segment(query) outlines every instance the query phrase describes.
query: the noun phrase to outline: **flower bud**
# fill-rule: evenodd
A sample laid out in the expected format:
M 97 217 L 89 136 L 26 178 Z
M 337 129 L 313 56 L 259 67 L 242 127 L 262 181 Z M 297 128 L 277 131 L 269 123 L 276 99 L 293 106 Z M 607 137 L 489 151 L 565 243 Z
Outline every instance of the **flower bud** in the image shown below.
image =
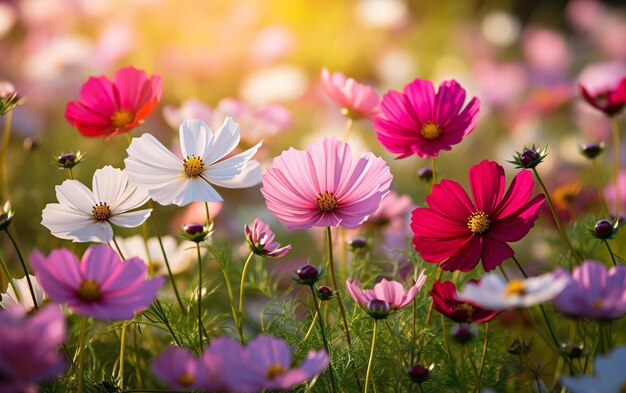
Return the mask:
M 314 285 L 317 281 L 323 277 L 323 269 L 307 264 L 299 268 L 296 272 L 297 277 L 292 277 L 297 283 L 310 286 Z
M 3 230 L 7 229 L 11 222 L 13 217 L 14 213 L 11 208 L 11 204 L 8 200 L 2 207 L 1 211 L 0 212 L 0 230 Z
M 378 299 L 372 299 L 367 305 L 367 311 L 369 315 L 376 319 L 384 319 L 388 316 L 391 311 L 391 307 L 387 301 Z
M 84 154 L 79 151 L 75 153 L 66 153 L 59 156 L 55 159 L 59 168 L 64 169 L 70 169 L 74 167 L 80 163 L 84 158 Z
M 569 358 L 579 358 L 585 356 L 586 356 L 586 354 L 584 350 L 584 344 L 567 344 L 563 343 L 562 345 L 561 343 L 561 348 L 562 352 L 566 354 Z
M 530 169 L 534 168 L 538 165 L 544 160 L 547 155 L 547 148 L 539 149 L 533 145 L 531 148 L 524 147 L 522 153 L 517 152 L 512 161 L 507 161 L 514 164 L 515 164 L 517 168 Z
M 330 287 L 326 286 L 320 286 L 317 290 L 317 295 L 319 299 L 324 301 L 329 300 L 333 297 L 334 293 L 334 292 Z
M 605 143 L 591 143 L 589 144 L 584 144 L 580 146 L 580 152 L 586 157 L 590 159 L 593 159 L 600 155 L 603 151 L 605 147 Z
M 514 339 L 512 343 L 508 349 L 506 350 L 512 355 L 525 355 L 530 353 L 532 349 L 532 341 L 527 344 L 524 343 L 518 339 Z
M 427 182 L 431 181 L 433 176 L 433 169 L 429 166 L 425 166 L 421 168 L 416 172 L 416 173 L 419 179 L 424 181 Z
M 351 251 L 357 251 L 365 249 L 368 247 L 368 240 L 364 237 L 360 236 L 356 236 L 349 239 L 347 243 L 350 248 Z
M 591 230 L 592 235 L 598 239 L 603 240 L 607 240 L 612 238 L 614 234 L 618 232 L 618 226 L 617 222 L 612 222 L 606 219 L 604 219 L 596 222 L 594 226 L 593 230 Z
M 475 337 L 475 332 L 472 327 L 466 324 L 462 324 L 455 326 L 452 330 L 452 335 L 456 341 L 461 344 L 465 344 L 471 341 Z
M 194 242 L 199 243 L 205 240 L 208 236 L 209 232 L 208 228 L 204 225 L 199 223 L 193 223 L 191 224 L 185 225 L 181 233 L 185 238 L 189 240 Z
M 421 383 L 427 380 L 430 376 L 433 366 L 426 367 L 420 364 L 412 365 L 408 370 L 408 375 L 411 380 L 416 383 Z

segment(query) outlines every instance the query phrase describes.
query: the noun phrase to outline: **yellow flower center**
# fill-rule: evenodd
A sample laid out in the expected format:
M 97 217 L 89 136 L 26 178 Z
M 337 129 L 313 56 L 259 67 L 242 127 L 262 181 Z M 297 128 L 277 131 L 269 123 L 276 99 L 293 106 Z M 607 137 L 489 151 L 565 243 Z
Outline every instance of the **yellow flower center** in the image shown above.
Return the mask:
M 266 376 L 268 379 L 272 379 L 285 373 L 286 371 L 280 364 L 276 363 L 274 363 L 267 368 L 266 372 Z
M 554 203 L 558 208 L 563 209 L 570 209 L 573 203 L 580 194 L 582 190 L 582 184 L 577 181 L 573 182 L 567 183 L 557 188 L 553 192 L 553 199 Z
M 597 300 L 593 302 L 593 307 L 596 309 L 602 309 L 604 303 L 603 299 L 597 299 Z
M 114 112 L 111 116 L 111 122 L 116 128 L 120 128 L 124 127 L 132 122 L 134 118 L 133 114 L 129 111 L 125 109 L 121 109 Z
M 97 221 L 104 221 L 108 220 L 111 216 L 112 212 L 110 208 L 107 204 L 103 202 L 99 202 L 99 203 L 93 206 L 92 211 L 93 218 Z
M 325 192 L 320 194 L 316 199 L 316 203 L 319 209 L 323 211 L 327 211 L 327 212 L 335 210 L 338 206 L 338 201 L 333 192 Z
M 188 177 L 196 177 L 203 173 L 204 169 L 205 169 L 205 165 L 203 161 L 200 157 L 196 156 L 189 156 L 183 161 L 183 165 L 185 173 Z
M 479 211 L 471 214 L 467 222 L 467 227 L 472 231 L 470 232 L 481 234 L 485 232 L 489 228 L 490 222 L 489 217 L 485 212 Z
M 520 295 L 524 295 L 526 292 L 524 286 L 524 281 L 514 279 L 509 281 L 505 291 L 505 295 L 507 296 Z
M 462 311 L 467 313 L 469 317 L 471 317 L 475 311 L 475 307 L 468 303 L 463 303 L 456 306 L 454 306 L 454 310 L 457 311 Z
M 429 121 L 425 123 L 424 123 L 421 128 L 421 134 L 425 139 L 432 140 L 437 138 L 442 133 L 441 129 L 438 124 L 434 122 Z
M 195 381 L 195 377 L 192 375 L 187 373 L 183 373 L 178 379 L 178 383 L 182 386 L 186 386 L 184 387 L 191 386 Z
M 80 284 L 78 291 L 78 297 L 82 300 L 89 302 L 91 302 L 99 300 L 101 296 L 100 287 L 98 283 L 94 280 L 83 280 Z

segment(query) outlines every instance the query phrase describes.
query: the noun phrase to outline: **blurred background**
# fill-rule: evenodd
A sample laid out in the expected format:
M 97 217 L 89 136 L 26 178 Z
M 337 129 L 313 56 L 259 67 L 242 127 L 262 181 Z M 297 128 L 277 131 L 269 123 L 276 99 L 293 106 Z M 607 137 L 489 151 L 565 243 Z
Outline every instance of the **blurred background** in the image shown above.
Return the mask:
M 435 2 L 402 0 L 245 0 L 239 1 L 169 0 L 17 0 L 0 2 L 0 80 L 10 81 L 27 103 L 15 109 L 4 199 L 11 199 L 16 213 L 13 228 L 27 255 L 34 246 L 47 253 L 51 248 L 72 245 L 54 238 L 40 223 L 44 204 L 55 202 L 54 186 L 67 179 L 67 171 L 57 169 L 55 156 L 79 150 L 87 157 L 75 170 L 78 179 L 90 187 L 93 171 L 107 164 L 122 168 L 128 141 L 123 135 L 108 140 L 84 138 L 64 120 L 65 103 L 78 99 L 79 89 L 89 76 L 105 75 L 111 78 L 118 68 L 129 65 L 163 76 L 163 98 L 154 113 L 132 135 L 150 132 L 167 144 L 177 146 L 176 110 L 187 100 L 194 99 L 211 109 L 228 104 L 227 97 L 256 109 L 275 103 L 285 108 L 270 126 L 257 127 L 258 118 L 241 119 L 244 145 L 265 138 L 260 160 L 268 166 L 272 158 L 291 145 L 300 149 L 327 134 L 341 137 L 346 119 L 325 95 L 319 79 L 322 66 L 372 85 L 381 95 L 389 89 L 400 90 L 416 77 L 438 81 L 454 78 L 482 101 L 480 118 L 477 129 L 450 152 L 443 152 L 438 162 L 441 177 L 451 178 L 467 185 L 467 169 L 485 158 L 499 161 L 513 176 L 513 166 L 504 162 L 527 144 L 549 145 L 550 157 L 539 169 L 551 189 L 557 190 L 563 213 L 574 219 L 583 211 L 593 216 L 595 189 L 610 183 L 609 156 L 599 158 L 604 171 L 596 172 L 577 150 L 580 143 L 610 141 L 610 124 L 606 118 L 583 103 L 578 95 L 578 83 L 606 83 L 626 75 L 626 5 L 620 1 L 439 0 Z M 318 235 L 296 239 L 271 217 L 257 188 L 249 190 L 220 190 L 227 203 L 217 216 L 217 236 L 243 238 L 243 225 L 258 216 L 269 221 L 285 241 L 307 244 Z M 387 159 L 395 176 L 393 187 L 400 194 L 408 194 L 415 204 L 423 204 L 429 185 L 419 180 L 415 171 L 430 162 L 414 157 L 396 161 L 377 142 L 370 120 L 356 122 L 350 141 L 354 153 L 373 151 Z M 160 231 L 176 234 L 178 225 L 182 208 L 158 208 Z M 5 235 L 0 238 L 5 258 L 16 261 Z M 407 218 L 399 244 L 408 244 Z M 544 249 L 540 243 L 532 250 L 538 258 Z

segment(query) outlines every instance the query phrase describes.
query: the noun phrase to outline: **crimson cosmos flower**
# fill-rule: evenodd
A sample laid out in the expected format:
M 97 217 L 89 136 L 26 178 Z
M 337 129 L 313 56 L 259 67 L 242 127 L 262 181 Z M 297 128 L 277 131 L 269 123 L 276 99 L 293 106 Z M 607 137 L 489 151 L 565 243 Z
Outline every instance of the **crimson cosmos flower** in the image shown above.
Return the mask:
M 544 194 L 539 194 L 531 200 L 534 183 L 531 171 L 523 170 L 515 176 L 505 195 L 505 176 L 503 167 L 494 162 L 484 160 L 470 169 L 469 173 L 470 187 L 474 202 L 472 202 L 459 183 L 445 179 L 434 185 L 432 193 L 425 198 L 428 206 L 415 209 L 412 214 L 411 227 L 414 233 L 413 244 L 424 260 L 431 263 L 441 263 L 440 267 L 445 270 L 466 272 L 473 269 L 481 259 L 485 271 L 493 270 L 505 260 L 513 256 L 514 252 L 507 243 L 518 241 L 526 235 L 538 217 L 538 210 L 544 202 Z
M 470 302 L 459 300 L 456 287 L 453 282 L 449 281 L 442 282 L 440 281 L 435 281 L 431 290 L 429 293 L 433 300 L 433 306 L 435 310 L 452 320 L 459 323 L 481 323 L 489 321 L 499 313 L 496 311 L 486 310 Z
M 608 116 L 613 116 L 619 114 L 626 105 L 626 77 L 620 80 L 617 85 L 611 88 L 604 88 L 600 90 L 593 91 L 589 88 L 582 85 L 579 86 L 581 94 L 585 101 L 595 108 L 603 112 Z

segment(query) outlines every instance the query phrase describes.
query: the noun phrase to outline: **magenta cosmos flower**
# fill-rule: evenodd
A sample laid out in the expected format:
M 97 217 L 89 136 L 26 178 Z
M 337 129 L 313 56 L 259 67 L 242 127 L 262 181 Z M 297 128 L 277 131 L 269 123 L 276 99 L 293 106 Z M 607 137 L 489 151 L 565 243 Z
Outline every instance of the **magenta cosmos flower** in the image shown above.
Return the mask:
M 123 261 L 108 245 L 102 244 L 89 247 L 80 262 L 71 251 L 64 249 L 53 250 L 47 258 L 39 252 L 34 252 L 31 257 L 31 264 L 44 290 L 50 299 L 57 303 L 67 303 L 70 309 L 81 315 L 108 320 L 131 320 L 136 313 L 146 308 L 156 299 L 156 294 L 163 284 L 164 278 L 158 277 L 146 280 L 147 266 L 140 258 L 133 258 Z
M 105 136 L 109 138 L 117 134 L 129 131 L 136 126 L 143 123 L 144 119 L 152 112 L 160 99 L 162 91 L 162 82 L 160 76 L 154 75 L 148 78 L 145 72 L 131 67 L 118 70 L 113 81 L 109 80 L 105 76 L 95 77 L 90 77 L 80 90 L 80 101 L 72 101 L 67 104 L 65 115 L 67 121 L 83 135 L 89 137 L 96 137 Z
M 404 288 L 400 282 L 383 279 L 375 285 L 373 289 L 369 289 L 361 290 L 359 281 L 351 279 L 346 280 L 347 290 L 353 300 L 363 307 L 367 307 L 370 302 L 374 300 L 385 301 L 389 306 L 390 312 L 397 310 L 411 303 L 425 282 L 426 280 L 425 270 L 422 270 L 414 285 L 407 291 Z
M 323 68 L 321 79 L 323 87 L 329 97 L 334 103 L 342 108 L 342 113 L 346 116 L 354 119 L 365 118 L 373 119 L 380 111 L 379 96 L 371 86 L 360 83 L 351 78 L 346 78 L 341 72 L 336 72 L 330 73 L 327 68 Z
M 586 260 L 570 274 L 562 269 L 557 270 L 557 276 L 563 276 L 571 279 L 566 287 L 555 299 L 555 307 L 561 312 L 569 316 L 608 320 L 620 318 L 626 313 L 626 265 L 617 265 L 608 270 L 602 263 L 591 260 Z
M 538 211 L 544 200 L 544 195 L 540 194 L 531 199 L 534 183 L 531 172 L 527 170 L 520 171 L 513 180 L 505 195 L 505 175 L 503 167 L 494 162 L 485 160 L 470 169 L 469 174 L 470 187 L 474 202 L 472 202 L 460 184 L 446 179 L 434 185 L 432 193 L 426 197 L 428 208 L 418 208 L 413 211 L 411 226 L 414 233 L 413 245 L 425 261 L 433 263 L 441 263 L 440 267 L 445 270 L 466 272 L 474 268 L 481 259 L 484 270 L 489 271 L 500 265 L 504 260 L 513 256 L 514 252 L 507 243 L 518 241 L 526 235 L 538 217 Z
M 201 388 L 207 384 L 207 376 L 200 360 L 194 356 L 192 352 L 187 349 L 174 346 L 170 346 L 157 356 L 151 365 L 151 369 L 154 375 L 161 381 L 169 387 L 182 390 L 195 389 Z
M 581 95 L 585 101 L 593 107 L 609 116 L 613 116 L 619 114 L 626 105 L 626 76 L 613 86 L 606 86 L 597 87 L 594 89 L 581 85 L 579 86 Z
M 29 318 L 22 307 L 12 307 L 6 310 L 0 311 L 0 365 L 0 393 L 29 392 L 38 392 L 37 383 L 56 377 L 60 374 L 67 366 L 61 355 L 59 349 L 66 335 L 66 327 L 62 311 L 57 306 L 49 305 L 39 310 Z
M 349 145 L 334 138 L 325 138 L 321 141 L 314 143 L 305 152 L 291 148 L 273 160 L 273 165 L 263 177 L 263 185 L 261 191 L 265 198 L 268 209 L 289 229 L 301 229 L 319 226 L 355 228 L 375 212 L 384 196 L 388 193 L 392 177 L 389 168 L 383 159 L 376 157 L 371 153 L 364 154 L 357 161 L 353 160 Z
M 278 258 L 286 255 L 291 249 L 291 244 L 280 248 L 280 244 L 274 240 L 275 236 L 269 226 L 257 218 L 254 222 L 251 229 L 246 223 L 244 228 L 245 236 L 249 246 L 250 251 L 258 255 L 273 258 Z
M 384 95 L 381 104 L 382 114 L 374 119 L 374 127 L 378 139 L 387 150 L 395 154 L 399 154 L 398 158 L 404 158 L 414 154 L 423 157 L 437 157 L 440 150 L 451 150 L 451 146 L 458 143 L 475 128 L 480 105 L 479 98 L 473 97 L 463 110 L 466 94 L 465 90 L 454 80 L 444 81 L 435 94 L 432 82 L 425 80 L 417 79 L 405 87 L 402 93 L 391 90 Z
M 459 323 L 481 323 L 489 321 L 499 313 L 497 311 L 487 310 L 480 307 L 473 303 L 461 300 L 459 301 L 457 289 L 453 282 L 449 281 L 442 282 L 436 280 L 430 292 L 433 302 L 433 306 L 435 310 L 452 320 Z M 474 280 L 469 280 L 472 282 L 479 283 Z
M 241 350 L 231 350 L 222 352 L 222 359 L 223 363 L 222 374 L 232 392 L 259 392 L 263 390 L 286 390 L 313 378 L 321 373 L 328 366 L 330 359 L 325 350 L 315 351 L 310 351 L 305 359 L 299 367 L 292 367 L 292 357 L 288 344 L 282 340 L 265 335 L 260 335 Z

